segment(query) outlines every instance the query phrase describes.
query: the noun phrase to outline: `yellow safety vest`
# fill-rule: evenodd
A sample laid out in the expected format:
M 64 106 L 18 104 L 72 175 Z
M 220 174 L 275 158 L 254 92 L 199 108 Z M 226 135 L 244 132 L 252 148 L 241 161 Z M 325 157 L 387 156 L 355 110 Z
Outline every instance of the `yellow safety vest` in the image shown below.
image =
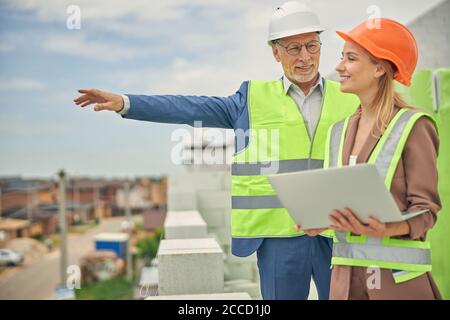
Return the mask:
M 338 83 L 326 80 L 322 109 L 315 133 L 310 138 L 304 120 L 298 107 L 292 98 L 285 93 L 281 80 L 275 81 L 250 81 L 248 92 L 248 106 L 250 123 L 249 142 L 245 149 L 235 154 L 233 158 L 232 169 L 232 209 L 231 226 L 232 236 L 236 238 L 285 237 L 303 235 L 295 230 L 295 223 L 287 211 L 280 202 L 273 188 L 268 180 L 268 175 L 304 170 L 323 168 L 325 144 L 328 130 L 332 124 L 344 118 L 354 112 L 358 104 L 358 100 L 356 96 L 340 92 Z
M 373 267 L 392 269 L 395 282 L 400 283 L 417 277 L 428 271 L 431 271 L 431 263 L 430 244 L 426 241 L 403 240 L 386 237 L 382 238 L 371 237 L 364 235 L 353 235 L 349 232 L 335 232 L 332 261 L 332 265 L 339 265 Z M 391 121 L 373 151 L 367 163 L 375 164 L 379 173 L 384 179 L 386 187 L 390 190 L 394 174 L 410 133 L 416 121 L 423 116 L 429 117 L 436 126 L 434 119 L 428 114 L 403 108 L 395 116 Z M 342 167 L 342 153 L 349 117 L 331 126 L 328 135 L 324 167 Z

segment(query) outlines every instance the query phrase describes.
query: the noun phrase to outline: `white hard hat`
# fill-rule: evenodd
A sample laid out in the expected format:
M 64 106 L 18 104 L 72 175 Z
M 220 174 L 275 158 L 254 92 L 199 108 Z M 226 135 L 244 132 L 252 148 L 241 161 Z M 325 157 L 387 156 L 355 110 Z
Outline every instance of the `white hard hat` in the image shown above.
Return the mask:
M 290 1 L 277 8 L 270 21 L 269 26 L 269 30 L 268 41 L 270 41 L 294 35 L 312 32 L 321 32 L 325 30 L 320 24 L 318 16 L 309 7 L 302 3 L 294 1 Z

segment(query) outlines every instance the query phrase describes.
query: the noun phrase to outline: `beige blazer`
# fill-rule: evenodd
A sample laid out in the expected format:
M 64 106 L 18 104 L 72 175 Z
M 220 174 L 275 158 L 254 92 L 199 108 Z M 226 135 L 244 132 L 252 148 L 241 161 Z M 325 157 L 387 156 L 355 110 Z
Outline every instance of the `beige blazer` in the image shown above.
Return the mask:
M 424 117 L 416 122 L 409 136 L 400 161 L 395 172 L 391 188 L 391 192 L 401 212 L 409 212 L 429 208 L 429 212 L 408 220 L 410 234 L 398 238 L 424 239 L 428 230 L 437 222 L 437 212 L 442 208 L 438 192 L 437 156 L 439 144 L 439 138 L 434 126 L 430 120 Z M 366 272 L 368 268 L 335 266 L 332 272 L 332 280 L 330 294 L 330 299 L 346 299 L 351 298 L 366 299 L 416 299 L 428 299 L 441 298 L 430 273 L 400 284 L 395 284 L 390 270 L 382 269 L 381 275 L 382 289 L 368 290 L 365 281 L 372 275 Z M 351 117 L 349 121 L 343 149 L 343 165 L 348 165 L 351 151 L 354 144 L 361 112 L 360 106 Z M 380 131 L 374 128 L 374 136 L 370 135 L 365 142 L 357 158 L 357 163 L 366 163 L 379 140 Z M 394 113 L 391 118 L 398 112 L 399 108 L 395 108 Z

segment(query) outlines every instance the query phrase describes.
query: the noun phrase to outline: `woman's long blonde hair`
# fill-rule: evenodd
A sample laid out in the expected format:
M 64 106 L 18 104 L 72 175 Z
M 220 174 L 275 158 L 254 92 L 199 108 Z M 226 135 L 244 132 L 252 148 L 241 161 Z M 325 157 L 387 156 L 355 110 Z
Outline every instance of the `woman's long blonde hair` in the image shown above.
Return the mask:
M 379 87 L 378 91 L 372 103 L 372 108 L 375 108 L 377 115 L 376 127 L 382 134 L 388 125 L 394 110 L 394 106 L 401 108 L 412 108 L 402 97 L 399 93 L 394 90 L 394 78 L 396 71 L 396 66 L 389 61 L 376 58 L 369 53 L 369 55 L 373 63 L 380 64 L 385 71 L 385 74 L 380 78 L 378 83 Z

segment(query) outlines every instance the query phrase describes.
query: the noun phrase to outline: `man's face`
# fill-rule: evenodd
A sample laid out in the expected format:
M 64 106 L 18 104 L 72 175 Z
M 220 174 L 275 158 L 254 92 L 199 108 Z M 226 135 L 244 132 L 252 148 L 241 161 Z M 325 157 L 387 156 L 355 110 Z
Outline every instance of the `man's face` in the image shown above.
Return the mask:
M 285 74 L 290 81 L 296 83 L 304 83 L 312 81 L 317 76 L 318 72 L 320 56 L 320 49 L 315 53 L 310 53 L 306 48 L 306 44 L 310 43 L 310 50 L 313 48 L 311 44 L 317 44 L 311 41 L 320 41 L 319 36 L 316 32 L 309 33 L 301 34 L 279 39 L 276 44 L 272 45 L 273 54 L 276 60 L 281 63 Z M 286 48 L 295 47 L 294 42 L 302 45 L 300 52 L 295 55 L 289 54 Z

